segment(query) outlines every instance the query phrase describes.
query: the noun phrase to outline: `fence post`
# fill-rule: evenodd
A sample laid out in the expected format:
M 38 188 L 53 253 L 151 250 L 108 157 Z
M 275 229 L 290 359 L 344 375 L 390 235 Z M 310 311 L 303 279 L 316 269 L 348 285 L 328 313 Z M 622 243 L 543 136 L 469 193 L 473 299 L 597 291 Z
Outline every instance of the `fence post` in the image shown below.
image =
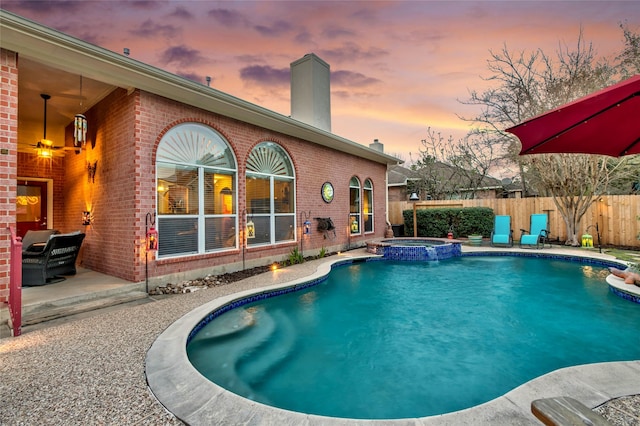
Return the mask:
M 11 330 L 14 337 L 21 335 L 21 317 L 22 299 L 21 295 L 22 277 L 22 242 L 21 238 L 16 236 L 15 230 L 10 225 L 9 229 L 11 234 L 10 259 L 10 275 L 9 298 L 9 310 L 11 325 Z

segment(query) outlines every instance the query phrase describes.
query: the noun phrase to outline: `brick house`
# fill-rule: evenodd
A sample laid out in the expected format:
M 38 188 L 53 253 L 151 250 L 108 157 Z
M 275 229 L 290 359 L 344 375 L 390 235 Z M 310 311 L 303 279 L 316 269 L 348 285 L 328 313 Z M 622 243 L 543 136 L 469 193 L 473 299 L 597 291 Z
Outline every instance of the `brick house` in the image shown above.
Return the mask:
M 387 166 L 399 163 L 394 157 L 330 133 L 329 66 L 312 53 L 292 63 L 292 115 L 288 117 L 78 39 L 1 10 L 0 75 L 2 82 L 0 111 L 0 301 L 8 300 L 10 227 L 25 231 L 24 223 L 65 232 L 80 231 L 86 233 L 77 265 L 134 282 L 144 281 L 147 260 L 150 287 L 172 281 L 262 265 L 286 258 L 293 248 L 303 246 L 306 256 L 324 249 L 335 251 L 362 245 L 368 240 L 383 237 L 387 221 Z M 74 141 L 74 116 L 82 113 L 88 122 L 86 143 Z M 18 202 L 29 196 L 40 204 L 41 213 L 30 219 Z M 154 221 L 158 234 L 158 250 L 147 253 L 147 232 Z M 319 218 L 331 218 L 336 233 L 318 231 Z M 37 143 L 43 138 L 54 142 L 50 149 Z M 305 235 L 305 222 L 311 222 L 310 233 Z M 54 154 L 42 159 L 41 154 Z

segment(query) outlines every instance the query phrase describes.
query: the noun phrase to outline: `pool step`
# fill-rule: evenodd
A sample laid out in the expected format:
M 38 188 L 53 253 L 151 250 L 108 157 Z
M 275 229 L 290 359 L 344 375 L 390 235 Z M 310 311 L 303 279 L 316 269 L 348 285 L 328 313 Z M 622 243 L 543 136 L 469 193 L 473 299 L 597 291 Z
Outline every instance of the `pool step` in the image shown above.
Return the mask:
M 231 337 L 236 335 L 239 333 L 247 332 L 254 324 L 252 315 L 246 310 L 241 308 L 237 308 L 227 312 L 214 319 L 215 323 L 201 331 L 194 337 L 193 341 L 199 341 L 208 340 L 217 341 L 225 337 Z
M 193 364 L 203 375 L 226 389 L 251 399 L 254 392 L 249 385 L 241 380 L 237 372 L 237 366 L 242 363 L 244 359 L 251 358 L 264 342 L 268 342 L 275 331 L 275 323 L 272 317 L 263 311 L 254 317 L 250 314 L 244 309 L 237 309 L 226 313 L 220 317 L 215 319 L 214 323 L 222 319 L 222 322 L 209 330 L 203 330 L 189 343 L 189 356 Z M 244 320 L 248 317 L 255 318 L 257 322 Z M 194 356 L 196 352 L 200 352 L 198 357 Z
M 259 387 L 261 382 L 275 369 L 289 358 L 293 351 L 296 343 L 296 331 L 294 326 L 289 317 L 283 311 L 275 311 L 272 315 L 278 327 L 274 331 L 268 341 L 255 350 L 251 357 L 244 358 L 238 366 L 238 371 L 241 376 L 246 377 L 251 377 L 252 381 L 248 384 L 253 387 Z

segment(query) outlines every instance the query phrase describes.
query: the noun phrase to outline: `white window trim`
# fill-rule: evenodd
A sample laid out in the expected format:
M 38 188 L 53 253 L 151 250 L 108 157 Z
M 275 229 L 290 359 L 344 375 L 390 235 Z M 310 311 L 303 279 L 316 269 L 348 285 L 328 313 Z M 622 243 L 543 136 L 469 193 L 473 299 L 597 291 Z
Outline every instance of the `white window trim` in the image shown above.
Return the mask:
M 158 259 L 167 259 L 191 257 L 199 255 L 237 250 L 239 247 L 239 230 L 238 223 L 239 219 L 238 206 L 239 201 L 237 196 L 238 180 L 238 164 L 236 156 L 228 141 L 218 132 L 214 129 L 204 124 L 195 123 L 183 123 L 174 127 L 174 129 L 180 126 L 185 125 L 200 127 L 214 133 L 227 145 L 235 166 L 235 169 L 223 167 L 213 167 L 200 164 L 181 161 L 176 161 L 168 159 L 156 159 L 155 172 L 155 186 L 157 189 L 158 175 L 158 165 L 163 164 L 192 167 L 196 168 L 198 172 L 198 194 L 199 200 L 197 220 L 198 228 L 197 239 L 197 252 L 169 254 L 158 256 Z M 235 213 L 223 215 L 210 214 L 204 215 L 204 176 L 205 170 L 216 172 L 222 172 L 232 174 L 233 178 L 234 191 L 236 194 L 234 202 L 234 209 Z M 205 227 L 206 219 L 217 217 L 233 217 L 235 225 L 235 245 L 231 247 L 216 248 L 210 250 L 206 250 L 206 231 Z M 162 220 L 162 218 L 193 218 L 193 215 L 167 215 L 158 213 L 158 192 L 154 190 L 155 195 L 156 215 L 157 220 Z M 160 144 L 166 142 L 163 136 Z M 159 239 L 163 238 L 160 234 Z
M 296 181 L 295 168 L 290 156 L 287 152 L 280 144 L 270 141 L 266 141 L 256 145 L 255 149 L 263 143 L 269 143 L 277 146 L 283 153 L 291 168 L 292 176 L 277 174 L 273 174 L 246 170 L 245 175 L 245 205 L 247 205 L 248 199 L 246 195 L 246 182 L 249 177 L 253 176 L 269 179 L 269 184 L 270 198 L 269 203 L 270 213 L 251 214 L 246 207 L 245 224 L 253 217 L 269 217 L 269 228 L 270 242 L 256 243 L 252 244 L 248 239 L 246 243 L 248 248 L 283 245 L 298 241 L 297 222 L 297 213 Z M 292 213 L 275 213 L 275 180 L 289 181 L 293 192 L 293 198 L 294 208 Z M 294 238 L 292 240 L 280 241 L 276 241 L 276 217 L 286 217 L 293 217 Z
M 374 207 L 374 196 L 373 181 L 369 178 L 365 180 L 363 187 L 363 194 L 368 191 L 370 193 L 371 209 L 367 216 L 369 216 L 371 221 L 371 231 L 364 231 L 365 234 L 370 234 L 375 233 L 375 223 L 374 218 L 375 220 Z M 370 189 L 366 188 L 367 181 L 371 187 Z M 364 203 L 362 208 L 363 214 L 363 220 L 365 215 L 364 212 Z
M 355 176 L 351 177 L 349 183 L 349 187 L 350 205 L 351 203 L 351 189 L 358 189 L 358 204 L 357 209 L 358 211 L 354 213 L 350 211 L 349 232 L 351 236 L 363 235 L 362 224 L 362 186 L 360 180 Z M 358 232 L 355 233 L 351 231 L 352 216 L 356 218 L 358 223 Z M 357 187 L 352 185 L 350 181 L 356 179 L 358 183 Z M 351 204 L 348 209 L 351 210 Z

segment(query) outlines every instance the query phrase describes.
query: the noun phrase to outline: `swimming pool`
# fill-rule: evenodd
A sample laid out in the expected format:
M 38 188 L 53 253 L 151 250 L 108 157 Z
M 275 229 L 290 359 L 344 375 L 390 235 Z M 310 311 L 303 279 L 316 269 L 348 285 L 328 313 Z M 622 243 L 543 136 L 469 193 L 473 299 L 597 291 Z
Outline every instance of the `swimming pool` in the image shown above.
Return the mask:
M 637 326 L 640 322 L 640 307 L 609 293 L 604 279 L 608 272 L 603 268 L 569 262 L 536 258 L 483 256 L 451 259 L 438 264 L 431 262 L 414 263 L 382 261 L 345 265 L 335 269 L 323 283 L 271 299 L 254 302 L 224 313 L 194 333 L 187 349 L 191 361 L 202 374 L 223 387 L 250 399 L 289 410 L 326 416 L 371 419 L 408 418 L 430 416 L 460 410 L 489 401 L 538 376 L 571 365 L 640 358 L 640 340 L 637 336 Z
M 348 252 L 341 255 L 295 266 L 304 274 L 289 274 L 288 268 L 251 282 L 231 288 L 216 288 L 217 298 L 189 312 L 170 325 L 153 343 L 147 352 L 145 360 L 145 375 L 150 391 L 165 408 L 188 424 L 245 424 L 249 423 L 276 424 L 318 424 L 340 426 L 344 424 L 344 419 L 318 416 L 280 409 L 244 398 L 224 389 L 202 376 L 190 363 L 186 351 L 187 342 L 194 331 L 219 314 L 252 301 L 322 282 L 334 266 L 360 261 L 370 256 Z M 425 426 L 440 426 L 444 424 L 469 424 L 489 426 L 513 424 L 528 424 L 537 421 L 531 413 L 530 404 L 534 399 L 563 395 L 572 396 L 590 407 L 595 407 L 613 398 L 640 393 L 640 359 L 635 361 L 599 363 L 563 368 L 541 376 L 489 402 L 466 409 L 438 416 L 421 417 L 418 422 Z M 523 251 L 511 253 L 493 250 L 492 255 L 545 256 L 574 260 L 576 257 L 572 250 Z M 385 424 L 400 426 L 415 424 L 415 419 L 385 420 Z M 593 259 L 596 264 L 622 267 L 618 262 Z M 633 296 L 633 301 L 640 304 L 640 298 Z M 368 424 L 364 419 L 357 424 Z

